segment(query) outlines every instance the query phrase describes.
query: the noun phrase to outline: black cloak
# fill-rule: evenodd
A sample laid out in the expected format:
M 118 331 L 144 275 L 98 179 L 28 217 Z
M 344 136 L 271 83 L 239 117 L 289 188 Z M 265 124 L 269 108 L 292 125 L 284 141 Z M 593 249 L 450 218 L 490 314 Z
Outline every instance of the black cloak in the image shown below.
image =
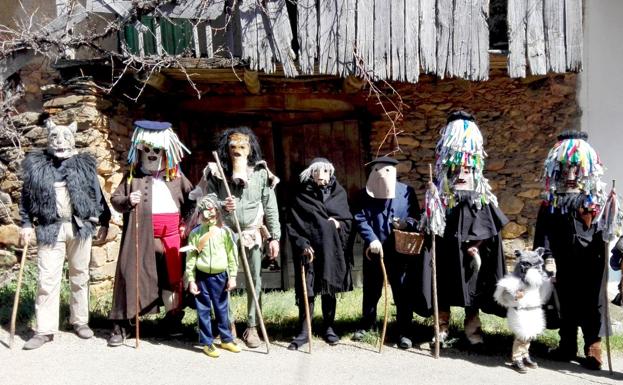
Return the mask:
M 307 284 L 308 296 L 337 293 L 352 290 L 352 280 L 351 276 L 352 262 L 352 256 L 347 253 L 348 240 L 352 225 L 352 217 L 348 204 L 346 192 L 333 176 L 328 185 L 322 189 L 311 180 L 301 183 L 289 211 L 287 230 L 292 247 L 295 272 L 295 280 L 297 292 L 297 299 L 301 297 L 299 293 L 301 287 L 300 278 L 301 255 L 306 247 L 311 246 L 315 253 L 313 262 L 307 265 Z M 336 228 L 334 224 L 327 219 L 335 218 L 340 224 L 340 229 Z
M 570 196 L 565 200 L 559 199 L 559 207 L 552 209 L 548 201 L 542 204 L 537 219 L 535 232 L 534 247 L 543 247 L 547 249 L 545 257 L 551 254 L 556 261 L 557 273 L 554 287 L 558 296 L 560 321 L 576 325 L 591 325 L 595 336 L 603 329 L 602 323 L 604 318 L 602 313 L 606 306 L 604 294 L 601 290 L 603 280 L 608 278 L 604 273 L 606 261 L 603 236 L 602 232 L 597 230 L 597 224 L 594 220 L 590 227 L 586 225 L 578 213 L 578 207 L 582 202 L 574 198 L 572 194 L 565 194 Z M 555 319 L 548 319 L 548 326 L 556 329 L 558 325 Z
M 501 230 L 508 220 L 497 206 L 490 204 L 483 205 L 480 209 L 465 200 L 453 208 L 448 210 L 446 217 L 446 227 L 443 236 L 436 236 L 436 263 L 438 302 L 441 307 L 453 306 L 466 307 L 476 307 L 487 313 L 505 317 L 506 309 L 494 302 L 493 295 L 497 283 L 507 272 L 501 237 Z M 414 311 L 423 316 L 430 316 L 432 307 L 432 286 L 423 287 L 425 301 L 421 300 L 414 304 Z M 476 274 L 471 266 L 472 258 L 467 254 L 467 250 L 474 241 L 482 241 L 478 247 L 482 263 L 480 269 Z M 430 259 L 430 236 L 426 245 L 425 258 Z

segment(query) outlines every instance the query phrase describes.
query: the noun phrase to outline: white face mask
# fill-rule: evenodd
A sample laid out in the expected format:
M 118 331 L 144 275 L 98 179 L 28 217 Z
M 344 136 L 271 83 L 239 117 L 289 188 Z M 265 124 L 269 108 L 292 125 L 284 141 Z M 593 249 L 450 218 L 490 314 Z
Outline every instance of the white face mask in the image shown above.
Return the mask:
M 393 165 L 385 163 L 377 163 L 373 165 L 366 184 L 366 191 L 369 196 L 380 199 L 395 199 L 396 177 L 396 167 Z
M 561 177 L 557 181 L 557 191 L 561 192 L 572 193 L 581 191 L 578 185 L 578 177 L 577 173 L 578 167 L 577 165 L 572 165 L 563 168 L 561 173 Z
M 54 124 L 49 118 L 46 122 L 46 127 L 48 130 L 48 143 L 47 152 L 58 158 L 63 159 L 69 158 L 75 154 L 75 134 L 77 131 L 77 123 L 74 122 L 67 126 L 59 125 Z
M 215 225 L 217 222 L 217 209 L 216 207 L 212 202 L 205 204 L 202 210 L 201 209 L 202 217 L 202 221 L 203 223 L 211 226 L 211 225 Z
M 454 185 L 454 189 L 460 191 L 475 191 L 474 173 L 472 168 L 468 166 L 462 166 L 460 170 L 457 178 Z
M 322 168 L 316 169 L 312 174 L 313 179 L 317 186 L 327 186 L 330 180 L 331 176 L 331 171 L 329 168 L 323 167 Z
M 162 153 L 163 155 L 163 150 L 159 148 L 154 148 L 148 145 L 144 144 L 140 147 L 140 156 L 141 166 L 142 170 L 148 173 L 156 173 L 164 168 Z

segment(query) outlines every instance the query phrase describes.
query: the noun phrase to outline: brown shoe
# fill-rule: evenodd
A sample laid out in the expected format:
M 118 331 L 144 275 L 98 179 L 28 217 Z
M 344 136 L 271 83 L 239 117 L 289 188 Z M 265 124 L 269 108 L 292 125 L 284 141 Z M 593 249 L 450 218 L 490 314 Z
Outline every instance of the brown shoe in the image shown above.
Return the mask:
M 590 370 L 601 370 L 602 365 L 603 361 L 602 362 L 601 340 L 593 343 L 589 346 L 584 348 L 586 358 L 582 363 L 584 367 Z
M 247 347 L 251 348 L 255 348 L 259 347 L 261 342 L 256 327 L 248 327 L 243 334 L 243 338 Z

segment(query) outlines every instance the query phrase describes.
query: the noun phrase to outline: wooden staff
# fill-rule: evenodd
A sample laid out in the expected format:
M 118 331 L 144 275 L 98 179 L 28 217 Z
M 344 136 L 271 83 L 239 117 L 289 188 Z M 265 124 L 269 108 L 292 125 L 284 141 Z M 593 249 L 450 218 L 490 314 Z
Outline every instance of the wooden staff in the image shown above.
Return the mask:
M 136 339 L 135 348 L 139 348 L 140 338 L 140 321 L 139 317 L 140 309 L 140 289 L 139 280 L 140 276 L 139 272 L 140 268 L 139 259 L 139 213 L 138 214 L 140 202 L 134 207 L 135 225 L 135 245 L 136 261 L 135 272 L 136 288 L 135 303 L 136 307 L 135 322 L 135 337 Z
M 379 353 L 381 353 L 385 338 L 386 334 L 388 313 L 388 282 L 386 270 L 384 262 L 384 255 L 382 247 L 379 254 L 379 259 L 382 273 L 383 277 L 384 297 L 384 317 L 381 335 L 379 349 Z M 370 247 L 368 247 L 365 252 L 367 257 L 369 258 Z
M 434 353 L 433 355 L 435 359 L 439 358 L 440 347 L 439 334 L 439 313 L 438 308 L 437 287 L 436 264 L 436 235 L 431 230 L 431 253 L 432 275 L 432 288 L 434 319 L 434 330 L 435 336 Z M 432 170 L 432 166 L 429 162 L 429 183 L 433 184 Z
M 13 305 L 10 324 L 10 335 L 9 346 L 12 350 L 14 340 L 16 325 L 16 320 L 19 301 L 24 268 L 27 257 L 28 252 L 29 242 L 26 242 L 24 246 L 22 254 L 22 258 L 20 262 L 20 267 L 18 275 L 16 290 Z
M 257 314 L 259 319 L 260 327 L 266 346 L 266 352 L 269 353 L 269 341 L 260 306 L 255 290 L 255 286 L 252 279 L 247 259 L 245 247 L 241 244 L 241 250 L 243 266 L 247 282 L 247 290 L 251 290 L 252 296 L 256 309 Z M 228 197 L 233 199 L 231 192 L 218 155 L 216 151 L 213 151 L 212 153 L 217 165 L 219 172 L 223 179 L 223 181 Z M 239 221 L 237 215 L 234 214 L 235 224 L 239 239 L 242 240 L 242 233 Z
M 608 364 L 609 372 L 612 376 L 613 373 L 612 366 L 610 342 L 610 325 L 609 304 L 607 288 L 609 277 L 609 269 L 608 257 L 610 250 L 608 241 L 604 241 L 604 271 L 602 279 L 602 289 L 604 297 L 605 303 L 604 315 L 605 319 L 605 327 L 606 347 Z M 611 196 L 608 198 L 613 200 L 612 204 L 616 204 L 615 184 L 616 182 L 614 179 L 612 182 L 612 187 Z M 616 221 L 616 218 L 613 219 Z
M 304 254 L 301 258 L 301 275 L 302 281 L 304 302 L 305 310 L 306 322 L 306 326 L 308 334 L 308 353 L 311 354 L 312 352 L 312 327 L 310 310 L 308 296 L 306 277 L 305 266 L 302 259 L 307 257 Z

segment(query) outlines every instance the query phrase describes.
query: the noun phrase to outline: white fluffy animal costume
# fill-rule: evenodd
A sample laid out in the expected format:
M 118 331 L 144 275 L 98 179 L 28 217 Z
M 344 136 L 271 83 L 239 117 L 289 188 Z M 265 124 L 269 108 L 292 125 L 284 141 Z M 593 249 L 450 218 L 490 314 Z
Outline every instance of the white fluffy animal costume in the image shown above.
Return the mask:
M 538 248 L 534 251 L 515 251 L 517 261 L 514 271 L 506 275 L 498 281 L 494 295 L 494 299 L 501 305 L 508 309 L 507 316 L 508 324 L 515 336 L 512 354 L 513 368 L 521 372 L 525 372 L 525 366 L 536 367 L 536 363 L 532 361 L 529 355 L 529 349 L 530 341 L 537 337 L 545 328 L 545 319 L 542 305 L 547 302 L 552 292 L 552 286 L 550 274 L 554 273 L 556 267 L 551 267 L 549 260 L 546 273 L 543 268 L 544 262 L 542 257 L 544 252 L 544 248 Z

